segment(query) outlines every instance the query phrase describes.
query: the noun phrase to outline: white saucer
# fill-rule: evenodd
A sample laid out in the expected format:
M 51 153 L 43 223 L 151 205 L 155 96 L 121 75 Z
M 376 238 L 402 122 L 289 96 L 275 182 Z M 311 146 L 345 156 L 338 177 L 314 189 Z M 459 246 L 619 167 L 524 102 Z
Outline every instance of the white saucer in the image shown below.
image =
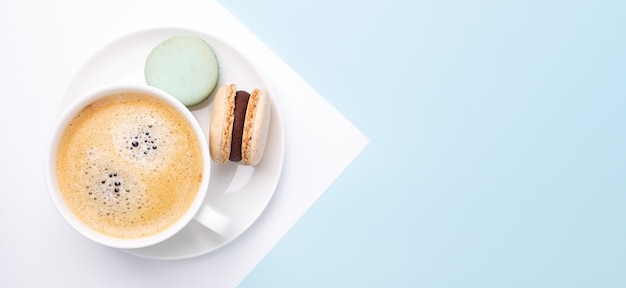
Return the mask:
M 190 223 L 178 234 L 162 243 L 147 248 L 124 250 L 128 253 L 148 258 L 165 260 L 182 259 L 198 256 L 215 250 L 229 243 L 244 233 L 257 219 L 266 208 L 276 189 L 281 173 L 284 155 L 284 135 L 283 126 L 275 100 L 272 98 L 270 131 L 262 161 L 253 168 L 234 163 L 222 164 L 212 163 L 210 183 L 206 201 L 232 219 L 233 223 L 230 235 L 222 237 L 195 222 Z M 235 83 L 238 89 L 250 91 L 254 88 L 266 89 L 272 97 L 271 87 L 252 63 L 231 46 L 212 36 L 201 32 L 179 28 L 157 28 L 127 35 L 105 46 L 88 60 L 70 83 L 63 99 L 63 109 L 82 95 L 99 87 L 121 83 L 144 84 L 143 71 L 144 63 L 149 53 L 157 44 L 171 36 L 179 34 L 190 34 L 200 37 L 209 43 L 217 55 L 220 67 L 220 78 L 218 84 Z M 208 135 L 213 96 L 190 109 Z

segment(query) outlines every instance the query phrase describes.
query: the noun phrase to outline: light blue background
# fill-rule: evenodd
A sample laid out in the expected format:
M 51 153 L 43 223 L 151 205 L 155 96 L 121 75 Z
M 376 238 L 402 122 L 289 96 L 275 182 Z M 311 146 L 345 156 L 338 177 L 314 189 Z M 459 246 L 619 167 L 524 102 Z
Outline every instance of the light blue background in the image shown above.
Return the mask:
M 626 287 L 626 1 L 342 1 L 220 0 L 238 18 L 370 138 L 370 145 L 244 281 L 241 287 Z

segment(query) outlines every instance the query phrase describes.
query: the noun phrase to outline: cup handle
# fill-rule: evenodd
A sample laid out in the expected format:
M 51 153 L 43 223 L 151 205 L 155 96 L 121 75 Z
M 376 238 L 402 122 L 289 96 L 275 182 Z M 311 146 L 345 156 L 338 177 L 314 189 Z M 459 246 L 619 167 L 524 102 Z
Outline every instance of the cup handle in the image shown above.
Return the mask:
M 231 229 L 232 224 L 232 220 L 228 217 L 223 214 L 210 206 L 204 203 L 194 218 L 195 220 L 209 229 L 217 233 L 222 236 L 227 236 Z

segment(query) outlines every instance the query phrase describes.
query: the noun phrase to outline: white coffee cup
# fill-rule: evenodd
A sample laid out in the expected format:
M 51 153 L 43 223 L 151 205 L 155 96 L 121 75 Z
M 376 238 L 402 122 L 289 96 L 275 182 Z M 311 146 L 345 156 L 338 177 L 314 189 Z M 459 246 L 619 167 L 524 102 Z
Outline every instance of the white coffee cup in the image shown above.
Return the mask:
M 154 245 L 164 241 L 173 236 L 194 220 L 205 226 L 219 235 L 226 236 L 229 232 L 231 225 L 231 219 L 204 202 L 209 184 L 211 166 L 207 138 L 198 122 L 188 108 L 187 108 L 172 96 L 161 90 L 152 87 L 139 85 L 118 85 L 97 90 L 83 96 L 68 107 L 63 113 L 53 129 L 46 153 L 45 172 L 49 194 L 54 204 L 61 215 L 73 228 L 88 238 L 103 245 L 122 249 L 142 248 Z M 171 225 L 157 233 L 145 237 L 135 238 L 122 238 L 110 236 L 100 232 L 81 221 L 67 204 L 60 190 L 56 172 L 57 151 L 61 138 L 67 126 L 74 117 L 87 106 L 104 97 L 122 93 L 137 93 L 157 98 L 171 106 L 185 118 L 191 126 L 199 141 L 202 159 L 202 178 L 197 192 L 190 205 L 183 215 Z

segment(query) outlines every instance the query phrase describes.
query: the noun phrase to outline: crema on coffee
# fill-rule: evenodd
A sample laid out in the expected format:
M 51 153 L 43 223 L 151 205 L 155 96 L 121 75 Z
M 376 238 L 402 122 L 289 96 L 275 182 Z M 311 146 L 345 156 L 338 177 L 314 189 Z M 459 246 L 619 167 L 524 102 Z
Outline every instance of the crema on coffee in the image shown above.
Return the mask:
M 104 234 L 123 239 L 146 237 L 158 233 L 175 223 L 187 210 L 196 196 L 203 174 L 203 161 L 199 140 L 185 117 L 164 101 L 141 94 L 128 93 L 107 96 L 82 109 L 71 121 L 64 132 L 58 146 L 56 157 L 56 171 L 59 188 L 67 206 L 86 225 Z

